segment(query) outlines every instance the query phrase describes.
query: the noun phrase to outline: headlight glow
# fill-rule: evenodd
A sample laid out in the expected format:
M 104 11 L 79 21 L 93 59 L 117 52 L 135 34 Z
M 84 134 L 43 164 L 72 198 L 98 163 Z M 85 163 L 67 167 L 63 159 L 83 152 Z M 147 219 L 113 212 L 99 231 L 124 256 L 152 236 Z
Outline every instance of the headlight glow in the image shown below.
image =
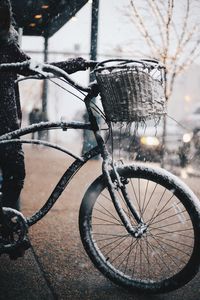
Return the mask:
M 144 137 L 144 136 L 140 138 L 142 139 L 140 139 L 142 144 L 144 145 L 151 146 L 158 146 L 160 143 L 157 137 L 152 137 L 150 136 Z
M 192 138 L 192 134 L 190 133 L 186 133 L 182 136 L 184 137 L 182 138 L 184 143 L 189 143 L 190 142 Z

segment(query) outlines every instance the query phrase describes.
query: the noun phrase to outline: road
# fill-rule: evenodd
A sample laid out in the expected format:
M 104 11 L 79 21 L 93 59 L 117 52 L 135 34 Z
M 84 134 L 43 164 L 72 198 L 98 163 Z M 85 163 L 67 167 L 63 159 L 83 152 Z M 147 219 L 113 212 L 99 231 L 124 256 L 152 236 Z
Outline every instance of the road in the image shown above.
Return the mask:
M 11 261 L 4 255 L 0 257 L 0 299 L 26 300 L 41 299 L 48 300 L 54 299 L 63 300 L 104 300 L 122 300 L 152 300 L 200 300 L 200 273 L 186 286 L 176 291 L 167 294 L 159 295 L 145 295 L 134 293 L 130 294 L 124 290 L 114 285 L 100 274 L 94 267 L 85 253 L 80 240 L 78 228 L 78 212 L 83 194 L 89 184 L 100 172 L 100 163 L 97 161 L 91 161 L 82 169 L 72 181 L 57 203 L 45 218 L 30 229 L 30 236 L 32 248 L 27 251 L 24 258 L 21 258 L 16 261 Z M 45 200 L 45 196 L 50 194 L 54 184 L 70 162 L 63 154 L 56 153 L 51 150 L 47 151 L 43 149 L 39 151 L 33 151 L 27 150 L 26 156 L 27 176 L 25 187 L 22 196 L 22 210 L 25 215 L 29 216 L 43 204 Z M 196 177 L 190 177 L 185 180 L 200 198 L 200 190 L 199 188 L 200 178 Z

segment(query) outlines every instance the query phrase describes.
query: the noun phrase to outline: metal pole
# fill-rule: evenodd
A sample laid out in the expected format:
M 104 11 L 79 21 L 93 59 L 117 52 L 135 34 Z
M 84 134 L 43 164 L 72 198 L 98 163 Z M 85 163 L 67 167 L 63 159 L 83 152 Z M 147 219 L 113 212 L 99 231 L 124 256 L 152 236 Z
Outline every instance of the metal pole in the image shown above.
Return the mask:
M 47 114 L 47 108 L 48 92 L 48 81 L 46 80 L 45 79 L 43 83 L 42 100 L 42 111 L 43 115 L 46 120 L 48 119 Z M 44 62 L 47 62 L 48 60 L 48 37 L 44 37 Z
M 92 5 L 91 25 L 91 36 L 90 53 L 90 59 L 92 60 L 96 60 L 97 58 L 98 39 L 98 28 L 99 10 L 99 0 L 93 0 Z M 90 81 L 94 80 L 93 79 L 91 74 L 90 77 Z
M 90 59 L 92 60 L 96 60 L 97 58 L 97 51 L 98 31 L 98 27 L 99 7 L 99 0 L 93 0 L 92 2 L 91 21 L 91 30 L 90 49 Z M 84 153 L 89 150 L 92 146 L 95 146 L 95 142 L 96 143 L 93 135 L 91 131 L 87 130 L 84 130 L 83 133 L 83 146 L 82 153 Z M 92 82 L 94 79 L 93 75 L 90 73 L 89 81 Z M 88 118 L 87 114 L 84 114 L 84 119 L 87 123 L 88 120 Z
M 41 117 L 41 121 L 48 121 L 48 115 L 47 111 L 48 101 L 48 80 L 45 79 L 43 82 L 42 99 L 42 106 Z M 45 36 L 44 39 L 44 62 L 47 62 L 48 60 L 48 37 Z M 39 139 L 46 140 L 48 141 L 49 139 L 48 131 L 43 131 L 45 132 L 41 132 L 40 135 Z

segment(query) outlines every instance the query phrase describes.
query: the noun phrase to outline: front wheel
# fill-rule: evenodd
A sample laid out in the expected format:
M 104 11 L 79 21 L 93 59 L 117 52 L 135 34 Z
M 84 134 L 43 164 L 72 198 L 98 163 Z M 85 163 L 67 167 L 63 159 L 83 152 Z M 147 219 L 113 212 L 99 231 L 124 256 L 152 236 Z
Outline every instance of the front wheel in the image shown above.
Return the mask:
M 182 286 L 191 280 L 199 270 L 200 260 L 200 224 L 199 205 L 198 200 L 188 187 L 177 178 L 171 174 L 161 169 L 151 168 L 140 166 L 126 166 L 119 169 L 119 173 L 122 178 L 127 179 L 126 187 L 130 198 L 134 206 L 148 228 L 142 235 L 136 238 L 127 232 L 114 207 L 107 188 L 106 180 L 101 176 L 94 181 L 87 191 L 83 199 L 80 210 L 79 219 L 80 234 L 85 250 L 96 267 L 107 277 L 115 283 L 126 288 L 141 291 L 146 291 L 154 293 L 160 292 L 168 292 Z M 137 224 L 136 223 L 122 196 L 120 190 L 117 190 L 118 198 L 133 226 Z

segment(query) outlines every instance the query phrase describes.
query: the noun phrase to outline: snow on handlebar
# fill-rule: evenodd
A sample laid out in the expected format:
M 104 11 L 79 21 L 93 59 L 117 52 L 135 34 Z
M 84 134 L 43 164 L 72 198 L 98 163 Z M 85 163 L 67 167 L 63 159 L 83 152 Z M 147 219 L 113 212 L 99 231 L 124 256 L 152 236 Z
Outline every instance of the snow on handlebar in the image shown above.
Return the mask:
M 34 73 L 32 74 L 36 74 L 41 75 L 41 78 L 47 78 L 52 77 L 52 75 L 56 76 L 57 77 L 61 77 L 71 84 L 76 88 L 86 92 L 90 92 L 91 88 L 83 86 L 76 82 L 63 70 L 58 67 L 52 65 L 47 63 L 39 63 L 32 60 L 22 62 L 18 63 L 10 63 L 0 64 L 0 72 L 3 71 L 10 72 L 15 72 L 20 74 L 22 72 L 27 72 L 29 71 Z M 96 65 L 97 63 L 93 61 L 88 61 L 87 64 L 88 67 L 92 67 Z

